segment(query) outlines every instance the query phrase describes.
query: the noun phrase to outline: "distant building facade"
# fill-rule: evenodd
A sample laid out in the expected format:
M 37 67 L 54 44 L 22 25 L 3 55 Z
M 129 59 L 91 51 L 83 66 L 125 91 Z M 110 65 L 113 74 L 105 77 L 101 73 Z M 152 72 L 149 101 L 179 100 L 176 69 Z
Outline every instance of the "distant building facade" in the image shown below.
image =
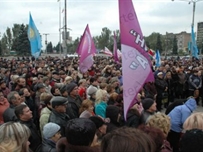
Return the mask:
M 203 22 L 199 22 L 198 24 L 197 22 L 197 46 L 202 46 L 203 40 Z
M 184 31 L 183 32 L 175 34 L 177 41 L 178 51 L 183 50 L 181 51 L 187 52 L 188 50 L 188 42 L 192 41 L 191 40 L 191 33 L 188 33 Z

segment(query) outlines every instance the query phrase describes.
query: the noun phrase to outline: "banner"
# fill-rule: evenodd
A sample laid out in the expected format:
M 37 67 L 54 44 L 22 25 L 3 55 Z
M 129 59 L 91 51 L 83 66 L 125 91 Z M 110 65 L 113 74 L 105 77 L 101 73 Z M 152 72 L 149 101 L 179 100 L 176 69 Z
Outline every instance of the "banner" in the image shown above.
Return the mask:
M 192 41 L 191 46 L 192 56 L 198 59 L 199 59 L 198 52 L 198 50 L 195 39 L 194 27 L 192 25 L 191 30 L 192 30 L 191 33 L 191 43 Z
M 139 23 L 133 5 L 132 0 L 119 0 L 119 7 L 120 29 L 121 41 L 122 63 L 123 85 L 124 110 L 124 114 L 125 120 L 128 111 L 137 101 L 137 95 L 138 93 L 145 83 L 145 82 L 154 81 L 154 77 L 151 68 L 151 61 L 148 54 L 147 49 Z
M 119 61 L 117 49 L 117 44 L 116 35 L 114 31 L 114 37 L 113 38 L 114 42 L 113 53 L 114 60 L 117 64 Z
M 93 61 L 93 56 L 96 52 L 96 49 L 92 38 L 90 32 L 88 24 L 85 29 L 84 33 L 80 41 L 77 52 L 79 57 L 80 57 L 79 64 L 79 68 L 82 73 L 84 73 L 93 65 L 94 59 Z
M 31 15 L 31 12 L 30 15 L 29 19 L 28 32 L 28 38 L 30 42 L 31 50 L 32 57 L 33 55 L 36 59 L 37 58 L 40 56 L 42 46 L 41 41 L 41 37 L 37 28 L 36 27 Z
M 156 66 L 156 67 L 160 67 L 161 65 L 161 57 L 158 49 L 156 52 L 155 62 Z

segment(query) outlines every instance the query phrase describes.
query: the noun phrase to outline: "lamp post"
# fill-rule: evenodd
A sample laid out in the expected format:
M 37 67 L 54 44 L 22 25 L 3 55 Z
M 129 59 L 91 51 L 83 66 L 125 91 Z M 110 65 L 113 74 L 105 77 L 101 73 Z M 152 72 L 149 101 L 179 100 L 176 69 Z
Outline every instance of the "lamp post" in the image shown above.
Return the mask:
M 60 56 L 61 58 L 61 52 L 62 54 L 61 49 L 61 2 L 62 1 L 58 0 L 59 4 L 59 50 Z
M 178 0 L 181 1 L 188 2 L 188 4 L 194 3 L 193 4 L 193 8 L 192 21 L 191 28 L 194 28 L 194 23 L 195 13 L 196 3 L 202 1 L 203 1 L 203 0 Z M 192 56 L 192 47 L 191 49 L 191 58 Z M 173 1 L 175 0 L 171 0 Z

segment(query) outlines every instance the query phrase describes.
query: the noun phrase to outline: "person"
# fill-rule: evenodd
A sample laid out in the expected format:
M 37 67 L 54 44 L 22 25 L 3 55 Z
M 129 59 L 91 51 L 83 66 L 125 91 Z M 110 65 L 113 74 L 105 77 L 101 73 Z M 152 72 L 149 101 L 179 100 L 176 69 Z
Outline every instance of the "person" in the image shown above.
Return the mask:
M 192 114 L 186 119 L 186 120 L 183 125 L 183 130 L 185 131 L 193 129 L 198 129 L 203 130 L 203 113 L 201 112 L 197 112 Z
M 168 135 L 167 139 L 170 143 L 173 148 L 174 151 L 178 151 L 179 147 L 179 142 L 182 130 L 183 123 L 185 122 L 185 121 L 197 107 L 196 101 L 195 98 L 192 97 L 188 99 L 185 104 L 176 107 L 167 115 L 170 117 L 171 127 L 170 131 Z
M 185 134 L 182 137 L 180 141 L 180 152 L 202 152 L 203 146 L 203 131 L 199 129 L 194 129 L 190 130 L 187 130 Z
M 54 123 L 50 123 L 52 122 L 48 123 L 43 127 L 43 138 L 44 136 L 42 143 L 41 152 L 57 152 L 56 149 L 56 144 L 58 140 L 59 140 L 61 136 L 60 131 L 60 126 Z
M 95 110 L 95 114 L 104 118 L 106 118 L 106 110 L 108 98 L 107 96 L 107 92 L 104 90 L 99 89 L 98 91 L 97 89 L 96 95 Z
M 8 109 L 10 105 L 8 101 L 4 96 L 1 90 L 0 93 L 0 124 L 3 124 L 4 122 L 3 115 L 6 110 L 7 109 Z
M 80 116 L 78 117 L 83 118 L 88 118 L 94 115 L 95 115 L 93 109 L 94 111 L 94 104 L 91 100 L 87 99 L 83 101 L 79 110 Z
M 3 152 L 28 152 L 29 150 L 29 144 L 30 144 L 28 140 L 31 134 L 29 128 L 25 125 L 18 122 L 9 122 L 2 124 L 0 127 L 0 132 L 1 136 L 0 141 L 0 151 Z
M 77 84 L 76 84 L 72 82 L 73 83 L 68 84 L 67 87 L 68 96 L 67 99 L 69 101 L 67 105 L 66 113 L 69 115 L 70 119 L 79 118 L 79 111 L 82 101 L 82 100 L 78 93 L 78 88 Z
M 49 117 L 49 122 L 52 122 L 58 124 L 61 128 L 61 134 L 63 138 L 65 135 L 65 128 L 67 123 L 70 119 L 69 115 L 66 114 L 66 108 L 67 102 L 68 104 L 67 98 L 62 97 L 58 96 L 60 97 L 53 97 L 50 102 L 51 102 L 52 108 L 52 109 L 51 113 Z
M 155 152 L 155 144 L 151 137 L 142 131 L 134 128 L 123 127 L 118 129 L 117 129 L 109 133 L 103 137 L 101 145 L 101 152 L 142 152 Z
M 91 120 L 84 118 L 76 118 L 69 121 L 66 127 L 66 136 L 60 139 L 57 143 L 57 152 L 96 152 L 100 152 L 100 148 L 99 146 L 95 146 L 91 147 L 92 144 L 95 137 L 96 130 L 96 126 L 95 125 Z
M 31 135 L 29 138 L 30 145 L 30 149 L 35 152 L 38 152 L 39 148 L 40 150 L 41 141 L 41 137 L 39 133 L 35 124 L 33 123 L 32 118 L 33 117 L 32 112 L 27 105 L 23 104 L 20 105 L 16 107 L 15 108 L 15 114 L 17 117 L 20 123 L 25 125 L 30 129 Z
M 156 105 L 156 101 L 155 103 L 154 99 L 150 98 L 146 98 L 142 100 L 142 105 L 144 109 L 142 113 L 141 114 L 141 124 L 145 124 L 146 123 L 148 118 L 149 118 L 149 116 L 153 115 L 156 111 L 157 110 Z

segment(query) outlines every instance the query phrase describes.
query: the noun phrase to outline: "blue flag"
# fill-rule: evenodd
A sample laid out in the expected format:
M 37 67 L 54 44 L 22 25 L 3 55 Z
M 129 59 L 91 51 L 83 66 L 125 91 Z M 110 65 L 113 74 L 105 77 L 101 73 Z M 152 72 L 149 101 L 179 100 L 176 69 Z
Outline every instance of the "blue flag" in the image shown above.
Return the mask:
M 40 56 L 42 44 L 41 43 L 41 37 L 38 30 L 37 29 L 31 15 L 30 13 L 29 23 L 28 30 L 28 38 L 30 42 L 31 50 L 32 57 L 33 55 L 36 59 L 37 58 Z
M 156 52 L 155 63 L 156 63 L 156 67 L 160 67 L 161 65 L 161 57 L 158 49 Z
M 192 56 L 198 59 L 199 59 L 198 53 L 198 49 L 196 44 L 194 30 L 192 25 L 191 29 L 192 27 L 191 31 L 192 29 L 191 34 L 191 39 L 192 45 L 191 43 L 192 47 L 191 45 Z

